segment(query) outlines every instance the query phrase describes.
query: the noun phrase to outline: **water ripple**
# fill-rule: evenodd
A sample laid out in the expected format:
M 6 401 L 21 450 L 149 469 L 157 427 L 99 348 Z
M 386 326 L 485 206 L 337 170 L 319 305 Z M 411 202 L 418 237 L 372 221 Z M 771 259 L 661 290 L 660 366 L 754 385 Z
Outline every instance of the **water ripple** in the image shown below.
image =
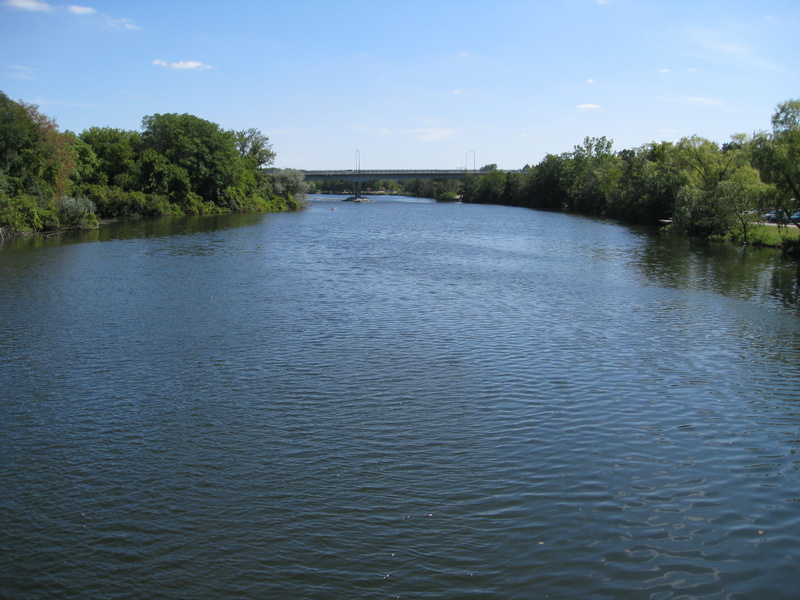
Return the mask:
M 797 446 L 800 442 L 799 321 L 768 294 L 746 296 L 737 283 L 729 294 L 715 281 L 714 262 L 691 248 L 668 249 L 665 241 L 606 223 L 501 207 L 421 204 L 408 207 L 379 202 L 258 218 L 225 231 L 200 228 L 176 237 L 154 235 L 12 255 L 0 268 L 19 274 L 1 293 L 0 379 L 1 516 L 0 590 L 18 598 L 236 598 L 265 597 L 566 598 L 794 598 L 800 504 Z

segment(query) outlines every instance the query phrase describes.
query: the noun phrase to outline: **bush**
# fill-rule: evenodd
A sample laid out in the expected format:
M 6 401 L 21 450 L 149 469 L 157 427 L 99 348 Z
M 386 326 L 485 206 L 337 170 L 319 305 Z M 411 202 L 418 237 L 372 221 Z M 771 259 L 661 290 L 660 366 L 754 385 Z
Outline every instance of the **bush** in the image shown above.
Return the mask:
M 41 230 L 43 226 L 39 213 L 37 202 L 35 197 L 27 195 L 23 195 L 12 199 L 7 194 L 0 194 L 0 227 L 18 232 L 37 231 Z
M 68 228 L 96 228 L 98 224 L 94 203 L 84 196 L 78 197 L 64 196 L 60 198 L 57 207 L 58 219 L 61 227 Z

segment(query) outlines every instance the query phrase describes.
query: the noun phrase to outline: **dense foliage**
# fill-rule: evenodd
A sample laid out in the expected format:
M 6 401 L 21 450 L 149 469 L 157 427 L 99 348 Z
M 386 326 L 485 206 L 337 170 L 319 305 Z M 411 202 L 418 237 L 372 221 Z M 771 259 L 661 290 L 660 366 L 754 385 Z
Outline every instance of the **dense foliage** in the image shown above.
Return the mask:
M 36 106 L 11 100 L 0 91 L 0 227 L 15 231 L 33 231 L 97 226 L 98 218 L 142 217 L 166 215 L 295 210 L 304 203 L 305 184 L 298 172 L 274 170 L 265 175 L 261 168 L 271 164 L 275 156 L 267 137 L 255 128 L 237 132 L 224 130 L 214 123 L 188 114 L 157 114 L 143 118 L 141 132 L 94 126 L 78 135 L 59 131 L 55 121 L 41 114 Z
M 670 223 L 674 230 L 695 235 L 720 236 L 746 243 L 754 241 L 754 225 L 763 221 L 765 211 L 776 210 L 778 220 L 800 227 L 800 222 L 790 217 L 797 209 L 800 196 L 800 100 L 781 103 L 772 119 L 773 130 L 750 137 L 737 135 L 723 145 L 695 136 L 672 142 L 651 143 L 635 149 L 613 152 L 611 141 L 604 138 L 587 138 L 571 152 L 558 155 L 549 154 L 538 164 L 518 172 L 497 171 L 478 177 L 467 177 L 462 192 L 464 202 L 503 204 L 534 208 L 562 210 L 609 217 L 642 224 Z

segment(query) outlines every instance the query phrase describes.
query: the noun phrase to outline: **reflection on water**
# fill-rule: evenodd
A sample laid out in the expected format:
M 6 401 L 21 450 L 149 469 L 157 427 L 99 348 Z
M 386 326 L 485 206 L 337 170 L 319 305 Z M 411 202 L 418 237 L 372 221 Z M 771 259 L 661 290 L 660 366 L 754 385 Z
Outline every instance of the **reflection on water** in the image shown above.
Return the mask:
M 215 215 L 114 221 L 103 223 L 100 228 L 94 230 L 72 231 L 16 237 L 9 237 L 3 240 L 0 249 L 12 250 L 17 249 L 53 247 L 57 245 L 143 238 L 157 238 L 178 235 L 190 235 L 255 225 L 261 222 L 266 216 L 261 214 L 234 214 L 232 215 Z
M 662 235 L 648 237 L 649 243 L 645 246 L 639 259 L 642 269 L 660 285 L 690 289 L 702 289 L 727 295 L 741 300 L 776 301 L 790 308 L 800 308 L 798 301 L 798 292 L 800 284 L 800 262 L 785 258 L 779 250 L 765 248 L 743 247 L 700 239 Z
M 800 518 L 800 313 L 797 306 L 797 266 L 773 251 L 754 251 L 669 237 L 585 218 L 502 207 L 377 200 L 363 206 L 319 198 L 305 212 L 114 224 L 95 233 L 100 244 L 79 237 L 5 246 L 0 255 L 0 477 L 1 481 L 0 591 L 12 598 L 148 597 L 153 598 L 643 598 L 794 599 Z

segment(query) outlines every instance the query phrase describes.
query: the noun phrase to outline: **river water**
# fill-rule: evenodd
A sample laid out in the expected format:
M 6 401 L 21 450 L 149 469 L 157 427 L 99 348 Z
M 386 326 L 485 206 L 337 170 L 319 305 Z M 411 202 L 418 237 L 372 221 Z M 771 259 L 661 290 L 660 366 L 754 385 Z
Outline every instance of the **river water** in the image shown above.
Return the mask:
M 355 205 L 317 196 L 305 212 L 115 223 L 95 232 L 4 244 L 0 258 L 0 597 L 10 599 L 147 599 L 366 598 L 795 599 L 800 591 L 800 308 L 797 295 L 798 267 L 778 254 L 672 237 L 587 218 L 505 207 L 433 203 L 408 197 Z

